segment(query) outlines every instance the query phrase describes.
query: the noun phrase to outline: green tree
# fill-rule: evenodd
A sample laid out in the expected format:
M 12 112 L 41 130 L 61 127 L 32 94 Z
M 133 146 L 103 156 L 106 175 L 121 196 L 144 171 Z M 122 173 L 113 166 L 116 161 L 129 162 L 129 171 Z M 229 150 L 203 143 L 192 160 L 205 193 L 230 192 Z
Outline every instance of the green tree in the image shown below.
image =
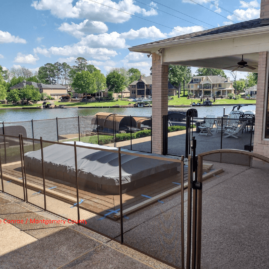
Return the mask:
M 7 93 L 7 98 L 6 98 L 8 102 L 16 103 L 21 100 L 19 90 L 15 89 Z
M 27 102 L 27 103 L 31 100 L 37 101 L 35 100 L 40 100 L 41 96 L 40 97 L 40 93 L 38 89 L 31 85 L 26 85 L 20 92 L 21 99 L 26 100 Z
M 94 65 L 86 65 L 86 70 L 90 72 L 91 73 L 95 73 L 93 72 L 98 71 L 97 67 L 96 69 Z
M 107 76 L 107 78 L 106 78 L 108 90 L 114 92 L 118 93 L 123 91 L 126 86 L 126 79 L 123 74 L 121 74 L 116 70 L 112 70 Z
M 56 73 L 57 71 L 55 65 L 51 63 L 48 63 L 43 66 L 39 68 L 38 75 L 39 80 L 44 83 L 51 84 L 55 84 L 57 79 Z
M 246 81 L 246 87 L 249 88 L 254 86 L 257 85 L 256 78 L 255 74 L 253 73 L 248 73 Z
M 141 74 L 140 70 L 139 70 L 135 68 L 130 68 L 128 71 L 129 80 L 129 84 L 131 84 L 131 83 L 140 79 Z
M 7 94 L 6 84 L 5 83 L 1 73 L 0 74 L 0 100 L 4 100 L 6 98 Z
M 246 86 L 245 81 L 243 80 L 239 80 L 233 83 L 235 84 L 233 85 L 234 87 L 237 91 L 237 93 L 243 92 Z
M 217 75 L 227 78 L 227 77 L 224 71 L 220 69 L 208 68 L 198 68 L 196 72 L 197 76 L 217 76 Z
M 100 98 L 100 92 L 106 88 L 106 78 L 101 72 L 101 71 L 96 69 L 96 71 L 91 74 L 94 76 L 97 90 L 99 93 L 99 100 Z
M 63 71 L 62 68 L 62 64 L 58 62 L 57 61 L 54 65 L 55 71 L 54 70 L 55 74 L 55 79 L 57 82 L 58 84 L 59 82 L 62 78 Z
M 2 79 L 7 80 L 8 78 L 8 70 L 4 70 L 2 66 L 0 64 L 0 77 L 1 75 Z
M 63 63 L 62 63 L 63 79 L 65 82 L 65 86 L 66 84 L 66 82 L 69 81 L 70 77 L 69 73 L 71 69 L 70 65 L 69 65 L 65 62 Z
M 72 87 L 76 93 L 82 93 L 87 95 L 87 94 L 91 93 L 95 93 L 97 89 L 95 78 L 93 74 L 92 74 L 88 71 L 81 71 L 76 74 L 73 80 Z M 86 99 L 87 101 L 87 98 Z
M 192 76 L 191 69 L 190 67 L 177 65 L 170 65 L 169 68 L 169 75 L 168 73 L 169 82 L 174 86 L 178 88 L 178 97 L 180 97 L 181 86 L 183 83 L 184 93 L 185 96 L 185 85 L 190 81 Z

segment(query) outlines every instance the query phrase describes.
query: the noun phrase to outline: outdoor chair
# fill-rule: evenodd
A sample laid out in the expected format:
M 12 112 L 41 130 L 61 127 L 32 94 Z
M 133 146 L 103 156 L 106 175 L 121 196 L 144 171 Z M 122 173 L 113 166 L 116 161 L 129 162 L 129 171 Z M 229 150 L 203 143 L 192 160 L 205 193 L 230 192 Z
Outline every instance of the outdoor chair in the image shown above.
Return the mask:
M 217 117 L 216 124 L 216 133 L 223 131 L 222 130 L 222 118 L 221 117 Z M 224 118 L 223 121 L 223 126 L 225 126 L 224 123 Z M 227 121 L 226 122 L 227 124 Z
M 211 132 L 213 128 L 215 121 L 215 116 L 209 115 L 205 117 L 205 123 L 204 123 L 199 126 L 200 131 L 199 135 L 212 135 L 212 132 Z
M 231 129 L 227 129 L 224 133 L 225 136 L 226 134 L 225 138 L 231 137 L 238 138 L 238 135 L 239 137 L 241 131 L 243 131 L 246 126 L 247 122 L 245 121 L 243 122 L 239 125 L 240 126 L 229 128 Z

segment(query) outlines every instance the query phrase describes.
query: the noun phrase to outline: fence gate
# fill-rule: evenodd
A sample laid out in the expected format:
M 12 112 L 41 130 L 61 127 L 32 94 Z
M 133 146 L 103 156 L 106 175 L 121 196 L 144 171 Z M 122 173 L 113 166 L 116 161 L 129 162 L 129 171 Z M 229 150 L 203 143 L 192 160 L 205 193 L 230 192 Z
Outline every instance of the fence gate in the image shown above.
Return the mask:
M 190 264 L 186 264 L 188 268 L 253 268 L 259 264 L 261 269 L 266 263 L 266 247 L 261 247 L 268 244 L 268 225 L 263 220 L 266 208 L 268 193 L 268 188 L 269 158 L 254 153 L 241 150 L 235 150 L 223 149 L 203 153 L 194 158 L 190 157 L 194 173 L 189 175 L 193 184 L 189 184 L 189 191 L 192 196 L 192 200 L 189 200 L 189 209 L 192 208 L 192 216 L 188 215 L 188 219 L 193 221 L 188 223 L 188 227 L 192 229 L 190 239 L 188 236 L 188 245 L 191 241 L 191 249 L 188 249 Z M 197 159 L 197 170 L 195 163 Z

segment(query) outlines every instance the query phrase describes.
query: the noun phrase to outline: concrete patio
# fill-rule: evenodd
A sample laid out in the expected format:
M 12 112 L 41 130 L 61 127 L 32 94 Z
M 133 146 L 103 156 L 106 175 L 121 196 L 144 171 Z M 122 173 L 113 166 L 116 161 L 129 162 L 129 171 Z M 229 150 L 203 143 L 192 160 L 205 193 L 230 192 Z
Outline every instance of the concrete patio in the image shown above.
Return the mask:
M 253 167 L 235 165 L 220 163 L 214 163 L 213 169 L 223 168 L 224 173 L 204 182 L 203 192 L 202 241 L 202 268 L 268 268 L 269 264 L 268 252 L 269 238 L 269 217 L 267 213 L 269 206 L 269 183 L 268 179 L 269 165 L 261 162 L 254 162 Z M 171 268 L 166 265 L 107 238 L 80 226 L 56 224 L 47 225 L 43 224 L 5 224 L 0 223 L 0 234 L 1 238 L 0 247 L 0 260 L 1 268 L 133 268 Z M 156 203 L 129 215 L 124 221 L 124 243 L 174 264 L 180 266 L 180 235 L 181 194 L 179 193 L 163 199 L 164 204 Z M 60 219 L 54 215 L 18 200 L 6 194 L 0 193 L 0 220 L 9 219 Z M 187 195 L 185 191 L 185 215 L 187 208 Z M 185 233 L 186 231 L 186 217 L 185 219 Z

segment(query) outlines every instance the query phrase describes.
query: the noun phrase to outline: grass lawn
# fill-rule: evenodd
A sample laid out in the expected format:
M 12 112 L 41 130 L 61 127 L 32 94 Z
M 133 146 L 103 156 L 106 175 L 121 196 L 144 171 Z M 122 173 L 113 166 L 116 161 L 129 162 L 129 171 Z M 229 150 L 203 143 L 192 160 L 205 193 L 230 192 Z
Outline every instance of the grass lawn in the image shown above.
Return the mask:
M 114 101 L 100 102 L 93 102 L 95 103 L 89 102 L 88 103 L 82 102 L 78 102 L 74 103 L 68 102 L 54 102 L 55 105 L 62 105 L 71 107 L 84 106 L 98 107 L 103 106 L 126 106 L 130 104 L 134 104 L 135 102 L 126 101 L 118 100 L 117 101 L 113 100 Z
M 6 104 L 0 104 L 0 108 L 16 108 L 16 107 L 20 108 L 25 107 L 38 107 L 43 105 L 41 104 L 26 105 L 20 105 Z
M 243 98 L 241 98 L 237 100 L 229 99 L 217 99 L 216 102 L 213 102 L 213 105 L 217 104 L 221 104 L 225 105 L 230 104 L 256 104 L 256 100 L 246 100 Z M 179 98 L 176 96 L 173 97 L 173 100 L 169 100 L 169 105 L 191 105 L 194 101 L 195 103 L 200 102 L 200 99 L 187 99 L 187 96 L 180 95 L 182 96 Z

